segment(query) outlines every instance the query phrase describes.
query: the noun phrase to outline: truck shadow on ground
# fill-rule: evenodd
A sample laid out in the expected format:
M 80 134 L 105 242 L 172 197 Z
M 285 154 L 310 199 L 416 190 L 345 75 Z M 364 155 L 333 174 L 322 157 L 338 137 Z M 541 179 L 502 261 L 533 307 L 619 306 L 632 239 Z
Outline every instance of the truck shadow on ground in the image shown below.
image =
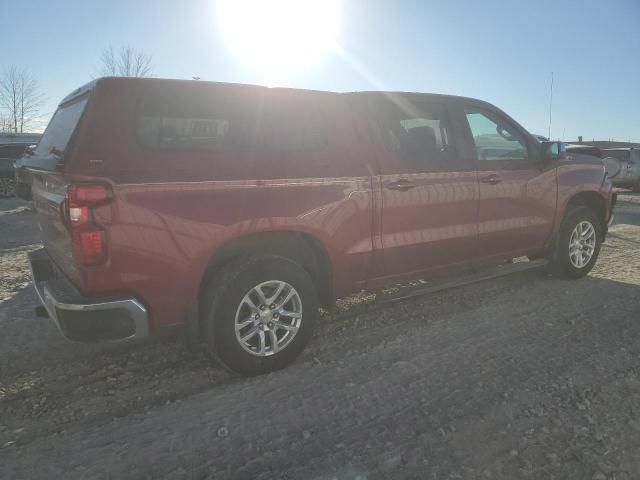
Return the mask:
M 355 469 L 365 475 L 380 473 L 380 456 L 399 459 L 406 475 L 427 469 L 455 470 L 463 460 L 467 466 L 490 464 L 500 456 L 504 475 L 495 478 L 518 478 L 518 462 L 508 463 L 513 447 L 532 469 L 566 469 L 558 478 L 589 478 L 599 463 L 580 453 L 604 433 L 611 436 L 599 441 L 609 448 L 626 420 L 619 418 L 638 398 L 639 388 L 634 376 L 640 350 L 640 285 L 591 276 L 577 281 L 552 280 L 539 273 L 529 272 L 383 306 L 364 302 L 344 309 L 333 321 L 322 322 L 313 344 L 297 362 L 282 371 L 249 380 L 224 375 L 208 377 L 205 372 L 221 372 L 215 367 L 201 365 L 201 370 L 191 374 L 182 368 L 195 366 L 193 357 L 182 355 L 174 344 L 159 344 L 157 354 L 166 364 L 147 357 L 149 369 L 142 366 L 151 346 L 81 356 L 75 367 L 57 371 L 50 367 L 22 376 L 31 389 L 13 393 L 2 401 L 0 424 L 9 426 L 0 440 L 25 446 L 57 431 L 98 432 L 85 448 L 57 441 L 61 459 L 72 454 L 83 466 L 99 462 L 93 455 L 125 436 L 130 447 L 113 467 L 113 476 L 126 476 L 130 467 L 144 468 L 135 451 L 164 452 L 174 443 L 194 458 L 211 459 L 190 465 L 189 473 L 197 477 L 213 465 L 223 472 L 219 477 L 254 478 L 264 471 L 283 472 L 295 467 L 317 469 L 291 478 L 318 478 L 317 472 L 333 473 Z M 284 448 L 248 463 L 245 456 L 231 453 L 239 446 L 291 437 L 291 433 L 313 432 L 312 441 L 296 443 L 295 463 Z M 314 415 L 287 417 L 282 406 L 311 406 Z M 597 427 L 572 436 L 588 412 L 597 422 Z M 170 457 L 156 457 L 154 468 L 172 470 Z M 155 422 L 172 435 L 152 434 L 149 426 Z M 406 444 L 408 432 L 422 432 L 413 444 Z M 558 463 L 549 465 L 548 450 L 558 452 Z M 34 411 L 30 408 L 44 396 L 48 399 Z M 113 417 L 128 416 L 125 422 L 112 423 Z M 428 448 L 429 467 L 421 463 Z M 174 398 L 161 397 L 173 387 Z M 619 461 L 609 452 L 607 462 Z M 299 459 L 313 459 L 313 467 Z
M 2 373 L 0 381 L 0 425 L 5 425 L 5 431 L 0 433 L 0 447 L 8 442 L 27 443 L 43 435 L 57 432 L 76 422 L 93 424 L 107 422 L 114 418 L 148 411 L 152 408 L 183 400 L 196 394 L 251 382 L 259 387 L 261 378 L 245 380 L 233 376 L 212 362 L 206 355 L 187 352 L 179 339 L 154 340 L 130 345 L 97 346 L 70 343 L 62 338 L 50 321 L 33 316 L 34 295 L 30 288 L 22 290 L 2 305 L 2 325 L 11 332 L 0 339 Z M 512 276 L 458 288 L 388 305 L 379 305 L 367 300 L 346 302 L 331 321 L 327 316 L 321 324 L 310 347 L 293 366 L 268 376 L 283 389 L 292 388 L 298 375 L 324 364 L 339 365 L 358 355 L 366 355 L 395 342 L 402 342 L 407 332 L 418 331 L 427 338 L 441 338 L 445 332 L 446 341 L 434 345 L 435 349 L 449 348 L 456 352 L 450 359 L 452 367 L 468 359 L 468 352 L 455 346 L 457 331 L 462 345 L 466 343 L 465 337 L 482 322 L 489 329 L 501 328 L 500 334 L 513 337 L 510 342 L 522 341 L 520 329 L 529 321 L 551 323 L 565 335 L 586 337 L 623 317 L 637 317 L 640 312 L 640 286 L 601 278 L 589 277 L 575 282 L 549 279 L 539 272 L 526 272 Z M 510 301 L 511 296 L 526 294 L 530 298 L 545 298 L 551 307 L 543 320 L 529 304 L 525 311 Z M 429 364 L 416 364 L 411 353 L 401 356 L 394 361 L 410 363 L 419 372 L 429 368 Z M 606 300 L 595 306 L 577 302 L 579 298 L 601 296 Z

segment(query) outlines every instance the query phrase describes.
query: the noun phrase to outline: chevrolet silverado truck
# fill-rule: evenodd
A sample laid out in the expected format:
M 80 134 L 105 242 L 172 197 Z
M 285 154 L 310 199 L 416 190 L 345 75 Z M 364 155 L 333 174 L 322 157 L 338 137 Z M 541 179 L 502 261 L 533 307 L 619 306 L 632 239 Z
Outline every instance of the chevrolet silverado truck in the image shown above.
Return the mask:
M 290 364 L 309 342 L 321 308 L 331 309 L 336 298 L 362 290 L 378 291 L 386 286 L 421 279 L 429 283 L 481 274 L 523 256 L 549 265 L 559 276 L 581 278 L 591 270 L 607 233 L 615 198 L 600 158 L 567 152 L 560 142 L 539 142 L 512 118 L 489 103 L 471 98 L 418 93 L 380 92 L 338 93 L 210 82 L 128 78 L 101 78 L 81 87 L 62 100 L 36 149 L 21 160 L 17 175 L 18 191 L 31 192 L 45 248 L 30 254 L 34 284 L 48 315 L 66 338 L 76 341 L 126 341 L 160 334 L 184 324 L 215 358 L 241 374 L 259 374 Z

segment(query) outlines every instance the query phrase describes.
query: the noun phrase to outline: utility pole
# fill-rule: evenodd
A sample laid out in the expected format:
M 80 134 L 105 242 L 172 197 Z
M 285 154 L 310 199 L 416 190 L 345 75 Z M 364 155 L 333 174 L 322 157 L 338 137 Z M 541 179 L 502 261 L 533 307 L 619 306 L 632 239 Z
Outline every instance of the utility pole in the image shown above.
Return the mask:
M 549 118 L 548 133 L 548 137 L 551 141 L 551 136 L 552 114 L 552 110 L 553 92 L 554 74 L 555 73 L 551 72 L 550 96 L 549 105 Z

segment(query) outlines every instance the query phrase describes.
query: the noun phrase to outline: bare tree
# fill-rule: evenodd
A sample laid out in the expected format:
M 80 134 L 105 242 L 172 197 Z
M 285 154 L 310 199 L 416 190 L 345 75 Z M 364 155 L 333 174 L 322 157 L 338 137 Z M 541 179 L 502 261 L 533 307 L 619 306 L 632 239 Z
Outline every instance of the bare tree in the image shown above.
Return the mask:
M 0 133 L 4 133 L 13 131 L 13 123 L 10 121 L 8 116 L 7 116 L 2 112 L 0 112 Z
M 111 76 L 134 77 L 147 77 L 151 75 L 152 56 L 141 50 L 138 50 L 130 46 L 124 46 L 117 51 L 112 47 L 104 48 L 101 54 L 101 60 L 102 66 L 100 70 L 100 75 Z
M 15 66 L 10 66 L 4 70 L 0 80 L 0 108 L 4 109 L 5 116 L 9 129 L 15 133 L 22 133 L 38 121 L 38 114 L 44 99 L 37 82 L 33 76 L 25 69 L 19 69 Z

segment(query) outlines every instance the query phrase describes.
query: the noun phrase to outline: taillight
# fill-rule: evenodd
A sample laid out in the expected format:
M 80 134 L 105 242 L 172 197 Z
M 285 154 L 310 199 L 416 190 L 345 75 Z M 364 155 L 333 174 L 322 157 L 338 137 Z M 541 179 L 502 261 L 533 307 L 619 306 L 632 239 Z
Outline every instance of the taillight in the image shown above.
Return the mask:
M 109 186 L 100 184 L 72 184 L 67 187 L 67 196 L 66 200 L 68 221 L 71 231 L 74 255 L 77 261 L 83 265 L 95 265 L 105 262 L 107 255 L 106 234 L 103 228 L 96 224 L 93 217 L 93 208 L 108 203 L 112 197 L 112 192 Z

